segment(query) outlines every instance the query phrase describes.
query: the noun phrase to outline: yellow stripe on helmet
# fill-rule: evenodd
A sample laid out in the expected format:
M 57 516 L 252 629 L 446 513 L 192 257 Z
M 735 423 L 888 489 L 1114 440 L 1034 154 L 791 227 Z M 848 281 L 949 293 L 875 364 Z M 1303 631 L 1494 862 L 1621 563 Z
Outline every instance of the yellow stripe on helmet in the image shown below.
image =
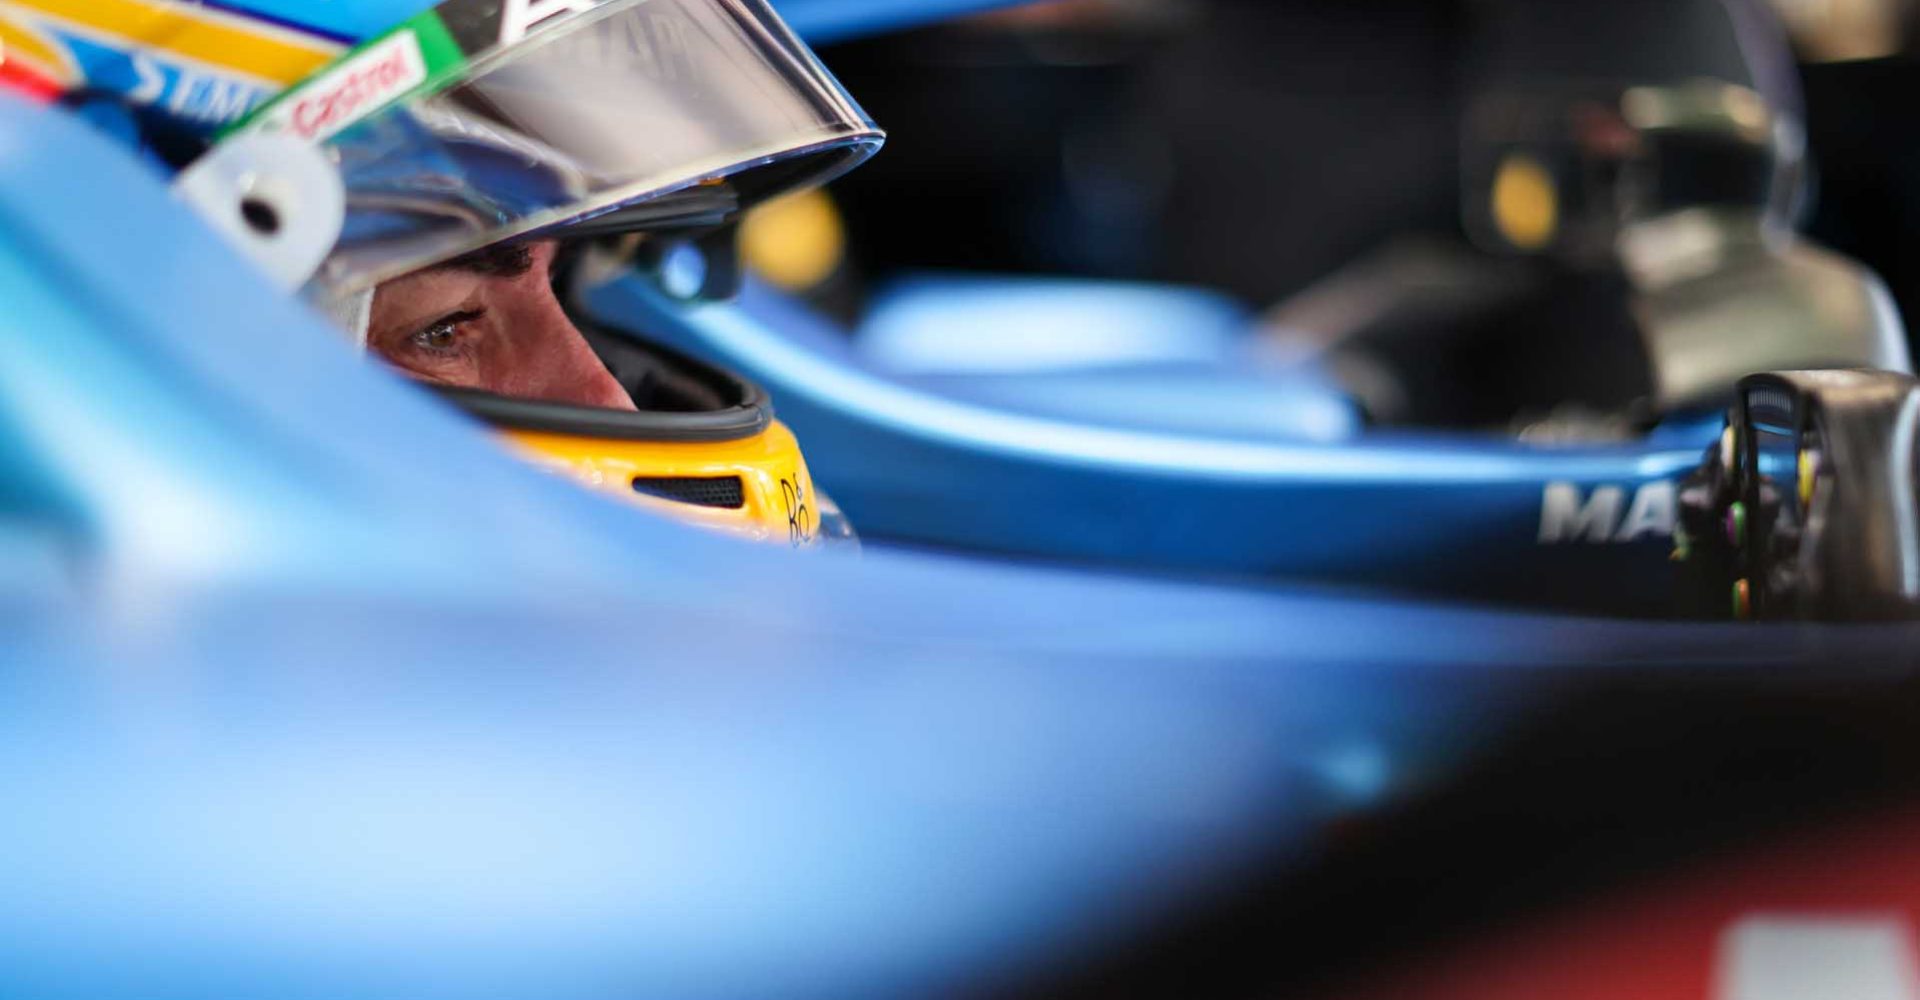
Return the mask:
M 18 23 L 0 11 L 0 61 L 20 61 L 41 75 L 61 85 L 71 84 L 79 78 L 79 71 L 64 48 L 46 38 L 30 27 Z
M 173 0 L 6 0 L 6 4 L 82 28 L 120 38 L 139 47 L 169 52 L 205 65 L 240 73 L 270 84 L 289 85 L 309 76 L 337 56 L 341 48 L 334 43 Z

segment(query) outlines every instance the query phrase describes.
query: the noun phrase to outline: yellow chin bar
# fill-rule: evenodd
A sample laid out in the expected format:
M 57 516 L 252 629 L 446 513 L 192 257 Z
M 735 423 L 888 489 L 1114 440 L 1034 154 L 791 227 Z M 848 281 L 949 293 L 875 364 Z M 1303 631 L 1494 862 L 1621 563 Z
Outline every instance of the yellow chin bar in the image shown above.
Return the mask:
M 848 533 L 835 512 L 830 530 L 821 530 L 832 505 L 817 492 L 794 434 L 776 420 L 759 389 L 742 382 L 735 387 L 731 404 L 696 412 L 617 411 L 509 398 L 475 390 L 435 387 L 438 395 L 492 427 L 509 450 L 536 466 L 623 501 L 697 526 L 757 542 L 809 549 Z
M 691 524 L 750 540 L 805 548 L 819 544 L 820 506 L 796 437 L 777 420 L 752 437 L 710 442 L 640 441 L 518 429 L 501 429 L 500 434 L 510 448 L 535 465 L 571 478 L 590 488 Z

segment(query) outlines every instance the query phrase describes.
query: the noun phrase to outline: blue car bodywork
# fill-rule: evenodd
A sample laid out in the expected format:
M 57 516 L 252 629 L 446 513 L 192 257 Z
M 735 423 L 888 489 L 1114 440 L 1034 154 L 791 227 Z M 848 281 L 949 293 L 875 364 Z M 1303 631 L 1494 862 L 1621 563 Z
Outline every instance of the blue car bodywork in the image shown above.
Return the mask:
M 1909 631 L 1777 631 L 1589 622 L 1024 568 L 897 553 L 807 560 L 711 538 L 602 501 L 515 463 L 457 414 L 349 354 L 318 319 L 266 287 L 123 150 L 58 113 L 0 98 L 0 802 L 0 993 L 56 997 L 768 997 L 922 995 L 988 988 L 1151 927 L 1161 912 L 1235 882 L 1257 858 L 1310 862 L 1329 829 L 1446 782 L 1532 715 L 1581 691 L 1658 689 L 1667 703 L 1735 702 L 1763 670 L 1771 690 L 1871 700 L 1902 691 Z M 707 310 L 683 322 L 760 329 L 749 311 Z M 1642 737 L 1628 727 L 1581 749 L 1604 758 Z M 1833 741 L 1794 730 L 1809 759 Z
M 1024 569 L 895 554 L 809 560 L 711 538 L 607 503 L 514 463 L 459 417 L 344 351 L 319 321 L 265 287 L 128 156 L 61 115 L 0 100 L 1 477 L 5 490 L 0 725 L 0 928 L 3 991 L 48 996 L 879 996 L 992 983 L 1147 926 L 1161 909 L 1222 884 L 1253 858 L 1302 857 L 1326 825 L 1437 784 L 1549 697 L 1651 675 L 1668 692 L 1731 690 L 1756 665 L 1787 687 L 1834 684 L 1826 655 L 1873 664 L 1900 636 L 1844 634 L 1787 649 L 1767 633 L 1680 626 L 1620 626 Z M 1865 665 L 1843 681 L 1854 692 L 1877 689 Z
M 686 310 L 636 276 L 597 290 L 589 300 L 596 318 L 739 370 L 768 387 L 782 416 L 801 435 L 819 481 L 869 536 L 933 545 L 1212 575 L 1281 577 L 1493 600 L 1535 602 L 1618 613 L 1660 613 L 1671 606 L 1675 484 L 1720 432 L 1718 415 L 1675 421 L 1639 443 L 1609 447 L 1545 447 L 1465 435 L 1327 435 L 1344 420 L 1328 390 L 1205 364 L 1031 375 L 920 378 L 875 370 L 852 349 L 845 332 L 773 289 L 751 286 L 737 303 Z
M 128 154 L 64 115 L 0 98 L 0 460 L 4 495 L 0 649 L 0 793 L 8 802 L 0 855 L 0 983 L 41 996 L 376 995 L 875 996 L 1020 967 L 1205 876 L 1184 860 L 1266 848 L 1329 814 L 1379 799 L 1428 776 L 1471 719 L 1521 695 L 1440 683 L 1431 639 L 1382 638 L 1375 621 L 1394 612 L 1345 602 L 887 556 L 808 560 L 710 537 L 603 501 L 513 462 L 465 420 L 346 352 L 318 319 L 266 287 Z M 1407 660 L 1402 683 L 1324 668 L 1356 657 L 1343 635 Z M 1527 662 L 1540 628 L 1475 643 L 1474 660 Z M 1402 608 L 1412 618 L 1445 630 L 1449 614 Z

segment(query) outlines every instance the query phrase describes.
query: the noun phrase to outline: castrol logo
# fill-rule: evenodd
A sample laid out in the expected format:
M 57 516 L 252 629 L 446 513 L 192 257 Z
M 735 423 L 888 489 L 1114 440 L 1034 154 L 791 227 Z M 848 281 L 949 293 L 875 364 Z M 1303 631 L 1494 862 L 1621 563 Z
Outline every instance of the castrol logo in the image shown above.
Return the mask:
M 428 73 L 416 36 L 410 31 L 402 31 L 387 39 L 371 46 L 327 72 L 269 111 L 263 124 L 269 129 L 290 132 L 307 140 L 324 141 L 425 81 Z

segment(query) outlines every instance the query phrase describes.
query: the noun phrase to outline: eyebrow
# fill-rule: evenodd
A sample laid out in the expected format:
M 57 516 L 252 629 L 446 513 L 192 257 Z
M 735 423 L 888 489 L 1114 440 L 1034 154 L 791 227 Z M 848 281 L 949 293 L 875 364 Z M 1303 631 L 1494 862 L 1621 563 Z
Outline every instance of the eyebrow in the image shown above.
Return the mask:
M 523 245 L 495 245 L 453 259 L 437 266 L 434 270 L 457 270 L 479 275 L 484 277 L 515 278 L 523 276 L 529 272 L 533 265 L 533 252 L 531 246 Z

